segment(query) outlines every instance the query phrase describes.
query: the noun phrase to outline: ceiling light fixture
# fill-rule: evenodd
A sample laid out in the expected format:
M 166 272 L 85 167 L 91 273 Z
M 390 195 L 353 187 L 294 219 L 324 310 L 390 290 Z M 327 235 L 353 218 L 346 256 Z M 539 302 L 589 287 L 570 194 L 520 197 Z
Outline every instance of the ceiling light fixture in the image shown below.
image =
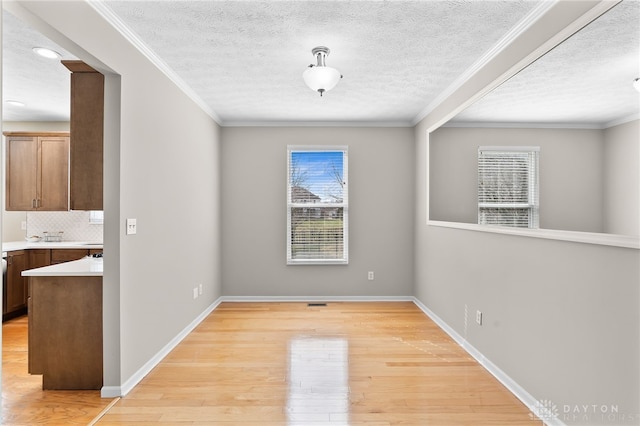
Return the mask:
M 322 46 L 312 48 L 312 54 L 317 58 L 317 65 L 311 64 L 307 68 L 303 73 L 303 78 L 308 87 L 315 91 L 319 92 L 322 97 L 323 93 L 335 87 L 339 80 L 343 77 L 337 69 L 331 67 L 327 67 L 325 61 L 330 52 L 329 48 Z
M 640 92 L 640 78 L 636 78 L 634 81 L 633 85 L 636 90 Z
M 57 59 L 61 58 L 61 55 L 57 52 L 53 50 L 47 48 L 39 47 L 34 47 L 32 50 L 37 54 L 43 57 L 50 59 Z
M 18 107 L 25 107 L 26 105 L 26 104 L 20 101 L 14 100 L 7 100 L 6 99 L 5 104 Z

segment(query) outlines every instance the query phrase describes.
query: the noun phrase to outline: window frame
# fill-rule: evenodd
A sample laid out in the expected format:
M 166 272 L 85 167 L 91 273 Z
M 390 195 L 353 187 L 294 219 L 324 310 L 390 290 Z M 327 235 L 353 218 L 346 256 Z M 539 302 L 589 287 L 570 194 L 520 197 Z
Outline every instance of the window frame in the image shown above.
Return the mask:
M 477 152 L 478 177 L 477 196 L 477 224 L 483 226 L 497 226 L 510 228 L 531 229 L 539 229 L 539 162 L 540 146 L 479 146 Z M 481 167 L 481 156 L 483 152 L 493 152 L 503 154 L 513 154 L 513 157 L 521 157 L 527 153 L 527 168 L 526 172 L 527 178 L 527 202 L 505 202 L 501 199 L 500 202 L 481 202 L 481 175 L 483 171 L 483 167 Z M 493 209 L 526 209 L 528 212 L 528 223 L 526 227 L 508 223 L 508 219 L 496 224 L 483 222 L 482 219 L 482 213 L 483 209 Z
M 312 145 L 287 145 L 287 177 L 286 192 L 287 214 L 286 239 L 286 265 L 347 265 L 349 262 L 349 231 L 348 186 L 348 146 L 344 145 L 324 145 L 320 146 Z M 297 203 L 292 201 L 291 192 L 291 167 L 292 154 L 297 152 L 341 152 L 343 157 L 342 178 L 343 183 L 342 194 L 342 202 L 329 202 L 314 203 L 315 206 L 322 208 L 342 208 L 342 235 L 343 241 L 342 254 L 342 258 L 293 258 L 292 253 L 292 210 L 296 208 L 309 208 L 309 203 Z

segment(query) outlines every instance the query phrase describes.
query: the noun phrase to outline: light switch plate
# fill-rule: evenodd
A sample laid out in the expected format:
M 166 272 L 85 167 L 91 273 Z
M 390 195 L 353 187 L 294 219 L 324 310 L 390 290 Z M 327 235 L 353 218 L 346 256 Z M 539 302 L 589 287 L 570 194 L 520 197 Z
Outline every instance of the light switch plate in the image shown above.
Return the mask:
M 134 218 L 130 218 L 126 220 L 126 234 L 128 235 L 132 235 L 137 233 L 137 220 Z

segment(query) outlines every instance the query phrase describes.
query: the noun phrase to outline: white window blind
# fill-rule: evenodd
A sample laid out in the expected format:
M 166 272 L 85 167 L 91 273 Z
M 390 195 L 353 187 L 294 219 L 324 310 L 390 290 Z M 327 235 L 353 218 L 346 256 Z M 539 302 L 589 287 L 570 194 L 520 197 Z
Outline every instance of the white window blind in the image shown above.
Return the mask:
M 479 147 L 478 152 L 478 224 L 515 227 L 538 228 L 538 167 L 539 147 Z
M 347 147 L 324 147 L 320 148 L 300 147 L 288 147 L 287 220 L 287 264 L 328 263 L 348 263 L 348 201 L 347 178 Z

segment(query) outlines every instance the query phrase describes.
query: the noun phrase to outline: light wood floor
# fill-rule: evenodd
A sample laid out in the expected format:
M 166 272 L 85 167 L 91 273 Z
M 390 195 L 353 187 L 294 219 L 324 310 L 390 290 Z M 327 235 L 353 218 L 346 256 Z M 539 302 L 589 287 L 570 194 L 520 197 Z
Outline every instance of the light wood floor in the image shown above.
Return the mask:
M 36 375 L 29 375 L 27 371 L 27 317 L 23 316 L 3 323 L 2 328 L 2 425 L 20 426 L 25 425 L 87 425 L 110 403 L 112 399 L 101 399 L 99 391 L 42 391 L 42 376 Z
M 117 402 L 99 421 L 100 425 L 142 425 L 161 423 L 176 425 L 305 425 L 381 426 L 390 425 L 542 425 L 540 421 L 532 420 L 529 410 L 471 358 L 411 303 L 329 303 L 327 307 L 310 307 L 302 303 L 223 303 L 128 395 Z M 98 391 L 41 391 L 41 376 L 30 376 L 27 372 L 27 318 L 23 317 L 3 323 L 3 387 L 2 391 L 3 425 L 87 425 L 113 401 L 100 398 Z
M 413 303 L 331 303 L 326 307 L 310 307 L 301 303 L 223 303 L 204 321 L 134 389 L 111 408 L 97 424 L 102 425 L 140 425 L 162 423 L 176 425 L 262 425 L 305 425 L 381 426 L 392 425 L 474 425 L 542 425 L 540 421 L 532 420 L 530 411 L 434 324 Z

